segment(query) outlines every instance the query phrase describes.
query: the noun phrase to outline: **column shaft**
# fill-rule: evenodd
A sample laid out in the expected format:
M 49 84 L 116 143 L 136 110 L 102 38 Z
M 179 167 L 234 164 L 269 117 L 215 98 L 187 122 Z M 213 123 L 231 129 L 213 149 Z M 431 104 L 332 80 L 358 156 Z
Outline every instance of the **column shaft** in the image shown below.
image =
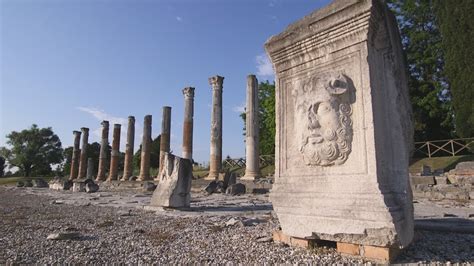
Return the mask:
M 113 136 L 112 149 L 111 154 L 110 167 L 108 179 L 109 181 L 113 180 L 117 180 L 118 176 L 118 167 L 120 156 L 120 150 L 119 152 L 120 147 L 120 143 L 121 125 L 119 124 L 114 124 Z
M 129 179 L 133 174 L 133 161 L 134 149 L 135 127 L 135 119 L 133 116 L 129 116 L 128 119 L 127 140 L 125 153 L 124 170 L 122 181 L 125 181 Z
M 86 178 L 88 179 L 92 179 L 94 174 L 94 167 L 93 160 L 92 158 L 88 158 L 87 161 L 87 169 Z
M 244 177 L 241 179 L 253 180 L 256 178 L 260 177 L 259 160 L 259 121 L 258 112 L 259 108 L 258 97 L 258 82 L 254 74 L 247 77 L 247 91 L 246 114 L 246 169 Z
M 99 181 L 104 181 L 106 178 L 106 170 L 107 160 L 108 144 L 109 124 L 109 122 L 104 120 L 101 124 L 102 124 L 102 131 L 101 142 L 99 158 L 98 172 L 96 180 Z
M 73 131 L 74 137 L 73 153 L 72 156 L 70 172 L 70 179 L 72 180 L 77 178 L 78 176 L 79 169 L 80 151 L 80 144 L 81 132 L 79 131 Z
M 80 157 L 79 170 L 79 178 L 81 179 L 86 178 L 87 168 L 87 152 L 88 142 L 89 132 L 89 128 L 87 128 L 83 127 L 82 129 L 81 127 L 82 135 L 82 145 Z
M 150 180 L 150 150 L 151 146 L 152 116 L 148 115 L 144 117 L 143 140 L 142 138 L 141 154 L 140 175 L 138 179 L 139 181 L 143 181 Z
M 211 129 L 210 158 L 210 167 L 208 179 L 217 179 L 222 167 L 222 101 L 223 77 L 217 76 L 209 78 L 209 82 L 212 87 L 212 100 Z
M 183 134 L 182 153 L 182 157 L 188 159 L 192 160 L 193 144 L 193 127 L 194 105 L 194 92 L 195 88 L 191 87 L 183 88 L 183 94 L 185 98 L 184 123 L 183 121 Z
M 165 157 L 165 153 L 169 153 L 170 151 L 170 145 L 171 123 L 171 107 L 167 106 L 164 106 L 162 112 L 162 125 L 161 129 L 160 148 L 159 167 L 160 171 L 161 171 Z

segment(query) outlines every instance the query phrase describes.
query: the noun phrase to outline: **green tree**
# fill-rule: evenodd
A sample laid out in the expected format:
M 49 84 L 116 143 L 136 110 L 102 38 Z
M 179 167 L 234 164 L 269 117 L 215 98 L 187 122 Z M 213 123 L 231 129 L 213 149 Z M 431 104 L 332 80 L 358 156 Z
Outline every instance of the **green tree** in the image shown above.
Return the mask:
M 33 124 L 30 129 L 26 129 L 19 132 L 14 131 L 7 135 L 7 144 L 12 148 L 2 147 L 0 152 L 7 160 L 10 165 L 18 167 L 20 169 L 21 173 L 28 177 L 32 174 L 47 174 L 51 173 L 51 164 L 60 164 L 63 158 L 61 143 L 59 138 L 53 131 L 51 127 L 45 128 L 38 128 L 38 125 Z
M 451 91 L 452 97 L 452 101 L 455 117 L 455 133 L 461 137 L 473 137 L 474 135 L 474 71 L 474 50 L 472 49 L 474 40 L 474 19 L 472 18 L 474 11 L 474 4 L 472 0 L 458 0 L 454 1 L 440 0 L 436 0 L 435 6 L 442 37 L 442 46 L 445 56 L 445 71 Z
M 160 135 L 154 139 L 151 143 L 150 160 L 150 167 L 153 168 L 157 169 L 159 168 L 159 164 L 160 146 L 161 135 Z M 141 159 L 141 144 L 138 149 L 135 153 L 133 158 L 134 168 L 136 169 L 140 169 Z
M 0 177 L 3 177 L 4 176 L 5 164 L 6 161 L 4 157 L 0 156 Z
M 265 82 L 260 82 L 259 87 L 258 93 L 259 107 L 259 150 L 261 155 L 273 155 L 275 152 L 275 134 L 276 130 L 275 119 L 275 84 L 270 84 L 268 80 Z M 245 134 L 245 125 L 246 117 L 245 112 L 240 114 L 244 122 L 244 136 Z
M 432 0 L 391 0 L 389 5 L 396 14 L 402 38 L 402 43 L 405 54 L 408 67 L 409 77 L 409 87 L 415 122 L 415 140 L 421 141 L 424 140 L 443 139 L 452 137 L 454 132 L 452 107 L 449 87 L 444 74 L 444 57 L 439 29 L 436 22 L 436 16 Z

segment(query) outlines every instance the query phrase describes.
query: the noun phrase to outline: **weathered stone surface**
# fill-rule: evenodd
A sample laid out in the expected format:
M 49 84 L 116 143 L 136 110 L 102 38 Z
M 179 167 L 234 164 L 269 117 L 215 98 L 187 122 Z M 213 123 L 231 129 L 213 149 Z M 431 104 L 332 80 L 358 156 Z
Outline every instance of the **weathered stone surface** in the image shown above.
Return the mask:
M 25 180 L 24 183 L 24 187 L 33 187 L 33 184 L 31 180 Z
M 124 169 L 123 176 L 121 180 L 123 181 L 127 181 L 133 174 L 133 159 L 134 149 L 135 127 L 135 117 L 133 116 L 129 116 L 128 119 L 127 140 L 125 152 Z
M 212 88 L 212 102 L 211 125 L 211 130 L 210 153 L 210 164 L 209 175 L 205 178 L 211 180 L 217 179 L 222 167 L 222 103 L 223 83 L 224 77 L 218 76 L 214 76 L 209 79 L 209 83 Z
M 65 232 L 61 233 L 56 233 L 48 235 L 47 238 L 49 240 L 71 240 L 78 239 L 81 237 L 80 233 L 76 232 Z
M 146 181 L 151 179 L 150 174 L 150 160 L 151 144 L 152 138 L 151 140 L 152 122 L 152 116 L 147 114 L 144 118 L 143 134 L 142 139 L 140 169 L 140 174 L 138 178 L 139 181 Z
M 121 125 L 122 124 L 114 124 L 113 137 L 112 147 L 111 154 L 110 166 L 108 180 L 109 181 L 118 179 L 118 167 L 120 155 L 120 150 L 119 152 L 120 145 Z
M 109 144 L 108 140 L 109 130 L 109 122 L 105 120 L 101 123 L 102 127 L 101 144 L 100 149 L 99 160 L 98 171 L 96 179 L 98 181 L 102 181 L 106 179 L 107 156 L 107 149 Z
M 73 150 L 71 162 L 70 175 L 70 179 L 76 179 L 78 176 L 79 170 L 80 150 L 80 144 L 81 132 L 79 131 L 73 131 L 74 139 Z
M 162 109 L 162 123 L 161 132 L 160 145 L 159 172 L 162 169 L 164 161 L 166 154 L 170 152 L 171 122 L 171 107 L 165 105 Z M 159 177 L 156 178 L 159 179 Z
M 82 129 L 81 127 L 82 137 L 82 143 L 80 157 L 78 176 L 79 179 L 84 178 L 86 178 L 88 164 L 87 163 L 87 151 L 89 132 L 89 128 L 87 128 L 83 127 Z
M 92 179 L 94 175 L 94 165 L 93 158 L 88 158 L 87 161 L 87 167 L 86 178 L 88 179 Z
M 212 194 L 212 193 L 216 192 L 218 184 L 218 182 L 214 180 L 215 181 L 211 181 L 204 189 L 208 194 Z
M 175 208 L 184 207 L 189 207 L 190 203 L 191 195 L 190 195 L 192 175 L 192 164 L 190 160 L 181 158 L 173 155 L 169 153 L 165 153 L 163 168 L 158 175 L 159 179 L 159 185 L 153 194 L 150 204 L 150 206 L 161 207 L 171 207 Z
M 445 176 L 435 176 L 436 185 L 447 184 L 447 177 Z
M 151 192 L 155 190 L 157 186 L 158 185 L 156 185 L 152 182 L 147 182 L 143 183 L 143 190 L 149 192 Z
M 233 195 L 242 195 L 246 193 L 246 187 L 245 185 L 241 183 L 236 183 L 238 184 L 235 184 L 228 186 L 226 190 L 226 194 Z
M 23 181 L 18 181 L 16 185 L 16 187 L 24 187 L 25 185 Z
M 258 90 L 258 82 L 255 75 L 248 75 L 247 80 L 246 119 L 246 131 L 245 129 L 246 137 L 246 167 L 245 174 L 240 180 L 255 180 L 261 176 L 260 172 L 259 159 L 259 113 Z
M 65 180 L 59 177 L 54 179 L 49 182 L 49 188 L 55 190 L 68 190 L 73 187 L 73 182 L 70 180 Z
M 40 178 L 36 178 L 32 180 L 33 187 L 40 188 L 48 188 L 49 186 L 48 184 L 44 179 Z
M 191 87 L 187 87 L 182 90 L 184 96 L 185 102 L 183 129 L 182 158 L 193 160 L 192 154 L 193 152 L 193 128 L 194 106 L 194 94 L 195 88 Z
M 412 195 L 408 175 L 409 155 L 413 145 L 413 129 L 407 83 L 400 39 L 395 18 L 382 1 L 336 0 L 326 7 L 289 26 L 285 32 L 271 38 L 265 45 L 276 72 L 276 159 L 275 180 L 270 197 L 284 233 L 297 238 L 314 237 L 332 241 L 377 246 L 407 246 L 413 239 L 413 216 Z
M 99 189 L 99 185 L 95 184 L 97 183 L 91 182 L 89 182 L 85 184 L 85 192 L 89 193 L 93 193 L 98 191 Z
M 410 176 L 412 184 L 413 185 L 418 185 L 422 184 L 427 185 L 435 185 L 435 180 L 434 176 Z
M 86 183 L 83 181 L 85 180 L 77 180 L 73 181 L 72 191 L 75 192 L 84 192 L 87 190 L 85 189 Z

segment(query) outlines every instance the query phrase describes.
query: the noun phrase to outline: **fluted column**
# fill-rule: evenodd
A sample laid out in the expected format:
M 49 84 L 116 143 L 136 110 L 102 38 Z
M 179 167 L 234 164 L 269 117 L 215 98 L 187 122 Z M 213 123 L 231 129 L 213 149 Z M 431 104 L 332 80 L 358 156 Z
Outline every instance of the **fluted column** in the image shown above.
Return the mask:
M 246 168 L 245 175 L 240 179 L 249 180 L 253 180 L 260 177 L 259 156 L 259 121 L 258 112 L 259 108 L 258 95 L 258 82 L 254 74 L 247 77 L 247 88 L 246 111 Z
M 184 96 L 185 104 L 183 130 L 182 156 L 182 157 L 188 159 L 192 160 L 193 146 L 193 127 L 194 105 L 194 92 L 195 88 L 191 87 L 187 87 L 182 90 Z
M 79 170 L 79 176 L 77 176 L 81 179 L 86 178 L 87 168 L 87 152 L 88 142 L 89 132 L 89 128 L 87 128 L 83 127 L 82 129 L 81 127 L 82 135 L 82 145 L 80 157 Z
M 207 179 L 217 179 L 222 166 L 222 102 L 223 82 L 224 78 L 219 76 L 216 76 L 209 78 L 209 82 L 212 87 L 212 104 L 211 127 L 210 156 L 210 167 L 209 174 Z
M 101 142 L 99 158 L 98 172 L 96 180 L 99 181 L 104 181 L 106 178 L 106 174 L 107 156 L 108 146 L 109 122 L 104 120 L 101 124 L 102 126 L 102 131 Z
M 133 174 L 133 161 L 134 149 L 135 127 L 135 117 L 133 116 L 129 116 L 128 119 L 127 140 L 125 153 L 124 170 L 122 181 L 125 181 L 129 179 Z
M 120 156 L 120 150 L 119 152 L 120 147 L 120 143 L 121 125 L 119 124 L 114 124 L 113 137 L 111 156 L 109 173 L 108 180 L 108 181 L 117 180 L 118 176 L 118 167 Z
M 152 120 L 152 116 L 147 114 L 144 118 L 143 137 L 142 139 L 141 154 L 140 175 L 138 179 L 139 181 L 143 181 L 150 180 L 150 156 L 151 142 Z
M 164 106 L 162 110 L 162 125 L 161 129 L 160 148 L 159 167 L 160 171 L 161 171 L 165 157 L 165 153 L 169 153 L 170 151 L 170 146 L 171 124 L 171 107 L 167 106 Z
M 74 139 L 73 151 L 72 156 L 70 172 L 70 179 L 72 180 L 77 178 L 78 176 L 78 172 L 80 156 L 80 144 L 81 132 L 79 131 L 73 131 Z

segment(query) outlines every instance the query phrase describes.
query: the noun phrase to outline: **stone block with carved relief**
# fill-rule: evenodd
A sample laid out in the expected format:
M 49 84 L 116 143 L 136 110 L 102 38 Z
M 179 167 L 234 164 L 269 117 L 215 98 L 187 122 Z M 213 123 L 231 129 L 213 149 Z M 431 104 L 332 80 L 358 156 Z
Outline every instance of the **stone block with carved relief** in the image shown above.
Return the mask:
M 270 197 L 284 234 L 298 238 L 312 238 L 341 242 L 383 247 L 406 247 L 413 239 L 413 205 L 408 171 L 410 151 L 413 145 L 413 129 L 408 90 L 400 38 L 395 18 L 382 0 L 336 0 L 326 7 L 316 11 L 288 27 L 284 32 L 269 39 L 265 46 L 276 72 L 276 160 L 275 181 Z

